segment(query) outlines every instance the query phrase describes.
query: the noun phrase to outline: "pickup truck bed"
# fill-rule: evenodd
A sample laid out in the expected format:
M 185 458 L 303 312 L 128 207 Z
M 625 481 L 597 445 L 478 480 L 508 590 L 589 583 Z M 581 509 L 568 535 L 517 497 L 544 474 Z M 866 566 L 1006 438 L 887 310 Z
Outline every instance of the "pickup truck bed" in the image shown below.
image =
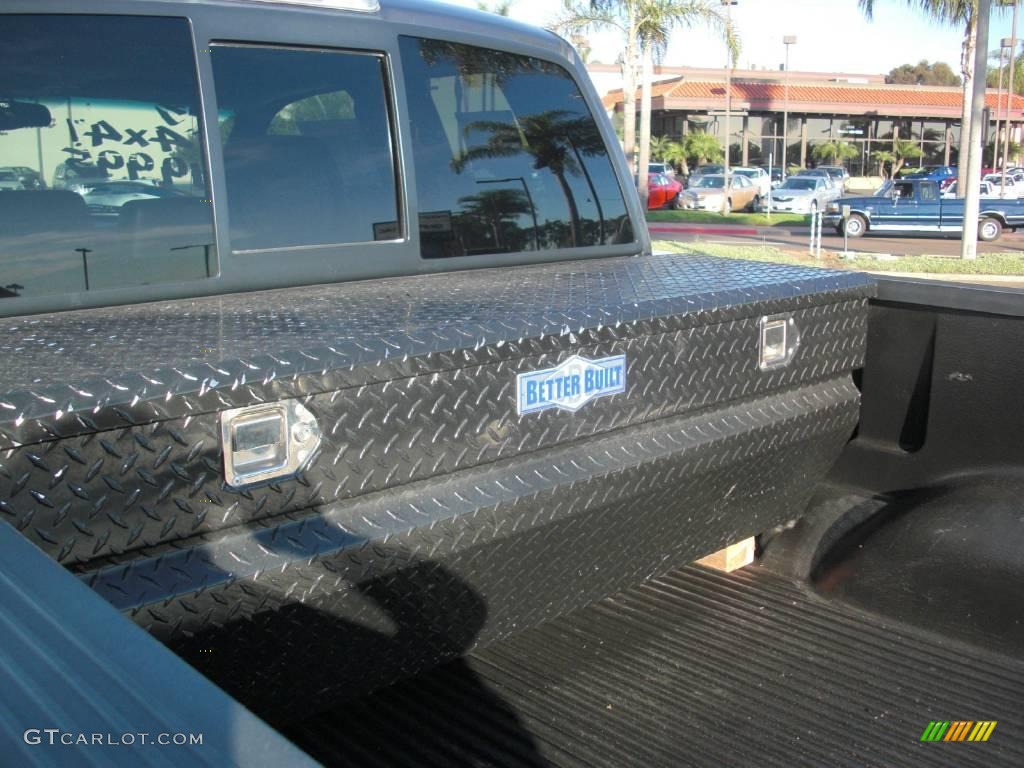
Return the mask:
M 964 644 L 827 599 L 806 586 L 757 567 L 727 575 L 688 566 L 475 653 L 467 659 L 321 715 L 287 731 L 296 743 L 327 766 L 484 766 L 496 768 L 729 765 L 890 767 L 1019 765 L 1024 763 L 1024 721 L 1019 706 L 1024 677 L 1024 661 Z M 1003 712 L 988 743 L 927 743 L 919 740 L 930 720 L 978 719 Z
M 12 448 L 0 458 L 0 515 L 114 605 L 257 713 L 291 712 L 386 684 L 669 571 L 724 545 L 786 523 L 807 501 L 855 428 L 860 397 L 850 374 L 863 363 L 871 280 L 861 275 L 715 259 L 665 255 L 572 262 L 202 298 L 7 320 L 0 377 L 0 448 Z M 241 491 L 224 485 L 218 419 L 223 409 L 297 398 L 319 419 L 324 441 L 313 464 L 297 477 Z M 591 359 L 626 355 L 626 390 L 577 409 L 516 414 L 516 374 L 554 367 L 575 355 Z M 788 366 L 759 368 L 761 318 L 781 314 L 792 319 L 801 339 Z

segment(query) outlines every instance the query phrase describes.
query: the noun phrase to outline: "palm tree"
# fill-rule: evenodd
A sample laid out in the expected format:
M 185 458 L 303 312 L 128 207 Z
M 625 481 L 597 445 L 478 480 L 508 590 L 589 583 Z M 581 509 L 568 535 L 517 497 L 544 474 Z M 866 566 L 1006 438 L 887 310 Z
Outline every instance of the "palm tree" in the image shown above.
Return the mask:
M 963 84 L 961 127 L 958 158 L 959 182 L 957 186 L 957 193 L 960 197 L 967 185 L 963 181 L 966 171 L 967 156 L 971 148 L 970 139 L 970 127 L 972 120 L 972 103 L 975 51 L 977 43 L 977 0 L 904 0 L 907 4 L 916 7 L 927 15 L 940 22 L 963 25 L 964 31 L 961 54 L 961 69 Z M 859 6 L 869 20 L 873 18 L 875 0 L 858 0 Z
M 668 142 L 662 154 L 662 161 L 669 163 L 682 170 L 684 176 L 689 174 L 686 149 L 681 142 L 672 140 Z
M 670 146 L 674 141 L 666 136 L 652 136 L 650 140 L 650 157 L 652 161 L 663 161 L 667 162 L 665 155 Z
M 891 150 L 877 150 L 872 152 L 872 156 L 879 164 L 879 176 L 886 177 L 885 166 L 890 165 L 888 177 L 895 179 L 898 173 L 908 159 L 916 159 L 921 157 L 923 153 L 917 142 L 908 140 L 894 139 Z
M 650 135 L 651 85 L 654 59 L 660 60 L 667 49 L 671 34 L 677 27 L 690 28 L 707 25 L 721 31 L 727 43 L 734 62 L 739 56 L 739 44 L 734 27 L 723 14 L 718 0 L 564 0 L 565 14 L 553 26 L 554 31 L 574 33 L 597 29 L 611 29 L 619 31 L 624 36 L 623 71 L 623 89 L 625 128 L 624 146 L 627 162 L 632 170 L 636 143 L 635 112 L 637 64 L 641 62 L 642 84 L 640 137 L 640 154 L 638 166 L 638 192 L 646 209 Z
M 693 159 L 698 167 L 707 162 L 717 162 L 723 158 L 723 149 L 717 138 L 705 132 L 695 131 L 687 134 L 683 144 L 684 155 L 688 158 Z
M 833 141 L 835 140 L 815 145 L 812 151 L 813 158 L 820 163 L 835 163 L 841 165 L 847 160 L 857 157 L 860 151 L 853 144 L 843 141 Z
M 580 216 L 578 207 L 567 176 L 583 176 L 590 182 L 582 157 L 603 154 L 606 150 L 592 118 L 565 110 L 549 110 L 544 112 L 520 117 L 518 124 L 498 121 L 475 121 L 465 126 L 464 133 L 468 136 L 476 132 L 487 136 L 486 143 L 468 147 L 456 158 L 452 160 L 452 167 L 460 172 L 468 162 L 478 158 L 510 157 L 524 152 L 532 157 L 534 169 L 548 169 L 557 178 L 569 211 L 571 243 L 574 248 L 581 244 Z

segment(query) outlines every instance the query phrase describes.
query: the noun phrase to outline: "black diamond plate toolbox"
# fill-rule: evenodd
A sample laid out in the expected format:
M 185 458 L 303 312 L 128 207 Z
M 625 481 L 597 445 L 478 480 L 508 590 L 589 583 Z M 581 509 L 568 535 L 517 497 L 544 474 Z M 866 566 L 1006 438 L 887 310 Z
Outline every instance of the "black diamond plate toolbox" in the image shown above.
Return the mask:
M 0 516 L 129 615 L 251 706 L 269 714 L 378 685 L 586 603 L 796 516 L 856 425 L 859 397 L 850 374 L 863 363 L 870 280 L 863 275 L 679 255 L 553 264 L 292 289 L 5 320 L 0 388 Z M 222 410 L 296 398 L 316 417 L 324 436 L 312 463 L 296 477 L 241 490 L 225 485 L 219 423 Z M 625 390 L 578 406 L 519 415 L 516 376 L 553 368 L 575 356 L 597 361 L 625 355 Z M 788 365 L 763 370 L 759 363 L 762 317 L 791 318 L 801 342 Z

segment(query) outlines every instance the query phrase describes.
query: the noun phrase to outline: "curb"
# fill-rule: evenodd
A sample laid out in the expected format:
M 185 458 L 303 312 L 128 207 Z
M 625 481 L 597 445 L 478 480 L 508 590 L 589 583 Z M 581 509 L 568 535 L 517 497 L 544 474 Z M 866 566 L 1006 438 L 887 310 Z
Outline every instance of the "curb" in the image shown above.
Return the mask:
M 1024 283 L 1024 275 L 1002 275 L 935 273 L 889 272 L 870 270 L 863 270 L 869 273 L 882 277 L 906 278 L 915 279 L 926 279 L 959 282 L 996 284 L 1003 283 Z
M 659 223 L 657 224 L 648 224 L 648 232 L 659 233 L 676 233 L 722 235 L 732 235 L 755 236 L 761 233 L 757 227 L 746 227 L 738 225 L 680 225 L 668 223 Z

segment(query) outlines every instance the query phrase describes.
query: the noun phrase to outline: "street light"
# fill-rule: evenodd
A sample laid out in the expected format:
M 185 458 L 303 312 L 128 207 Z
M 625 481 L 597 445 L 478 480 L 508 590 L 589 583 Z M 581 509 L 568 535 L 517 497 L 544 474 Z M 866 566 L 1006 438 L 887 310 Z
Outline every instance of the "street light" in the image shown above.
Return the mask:
M 722 206 L 723 213 L 727 204 L 731 188 L 730 177 L 730 158 L 731 118 L 731 84 L 732 52 L 727 39 L 726 86 L 725 132 L 724 143 L 725 147 L 724 160 L 724 190 Z M 726 22 L 727 34 L 731 26 L 731 7 L 738 4 L 738 0 L 719 0 L 726 10 Z
M 796 36 L 788 35 L 783 37 L 783 41 L 785 48 L 784 97 L 784 119 L 782 141 L 782 159 L 781 168 L 782 172 L 781 176 L 783 181 L 785 181 L 788 162 L 787 156 L 788 122 L 789 92 L 789 52 L 790 46 L 796 44 L 797 40 Z
M 993 144 L 993 167 L 998 167 L 998 157 L 1000 149 L 1000 122 L 1003 108 L 1002 103 L 1003 78 L 1004 70 L 1004 59 L 1006 48 L 1010 46 L 1011 41 L 1009 37 L 1001 40 L 999 55 L 999 66 L 997 92 L 997 104 L 995 112 L 995 124 Z
M 1004 123 L 1004 134 L 1003 143 L 1001 184 L 1000 197 L 1005 199 L 1006 167 L 1008 163 L 1010 124 L 1010 108 L 1014 93 L 1014 68 L 1017 51 L 1017 30 L 1019 3 L 1015 1 L 1013 5 L 1013 11 L 1011 35 L 1009 49 L 1010 61 L 1009 59 L 1006 108 Z

